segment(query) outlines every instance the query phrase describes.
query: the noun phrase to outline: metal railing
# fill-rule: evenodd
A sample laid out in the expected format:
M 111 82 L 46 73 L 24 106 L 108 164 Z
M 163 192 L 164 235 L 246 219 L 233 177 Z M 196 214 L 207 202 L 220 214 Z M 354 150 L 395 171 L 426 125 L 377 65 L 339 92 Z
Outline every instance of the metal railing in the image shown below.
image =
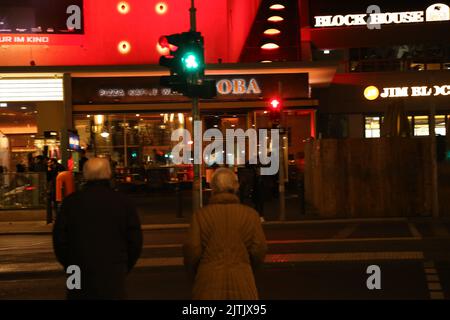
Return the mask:
M 437 70 L 448 70 L 450 67 L 450 63 L 449 59 L 430 59 L 409 58 L 405 59 L 365 59 L 345 61 L 344 66 L 347 72 L 372 72 L 395 71 L 414 71 Z

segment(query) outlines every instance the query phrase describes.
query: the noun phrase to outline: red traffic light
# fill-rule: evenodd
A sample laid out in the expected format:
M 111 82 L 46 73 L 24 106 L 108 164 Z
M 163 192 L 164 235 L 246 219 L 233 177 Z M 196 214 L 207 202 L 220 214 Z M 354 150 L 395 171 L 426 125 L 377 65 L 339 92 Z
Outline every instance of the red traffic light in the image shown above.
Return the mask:
M 166 36 L 161 36 L 158 41 L 160 46 L 163 48 L 169 48 L 169 42 Z
M 176 40 L 176 39 L 178 35 L 172 35 L 170 36 L 161 36 L 158 41 L 159 44 L 161 48 L 165 49 L 166 48 L 170 50 L 172 52 L 177 51 L 178 47 L 172 43 L 171 44 L 171 40 Z
M 273 99 L 271 99 L 269 103 L 270 103 L 270 107 L 272 111 L 279 111 L 281 108 L 281 104 L 280 100 L 279 100 L 275 98 Z

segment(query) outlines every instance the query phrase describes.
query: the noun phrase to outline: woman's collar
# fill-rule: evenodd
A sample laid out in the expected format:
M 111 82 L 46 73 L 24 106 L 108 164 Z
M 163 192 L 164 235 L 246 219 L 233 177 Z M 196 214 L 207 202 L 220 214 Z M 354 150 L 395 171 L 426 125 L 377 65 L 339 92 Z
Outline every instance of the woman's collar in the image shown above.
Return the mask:
M 224 204 L 239 203 L 240 201 L 237 195 L 230 193 L 218 193 L 212 195 L 209 201 L 209 204 Z

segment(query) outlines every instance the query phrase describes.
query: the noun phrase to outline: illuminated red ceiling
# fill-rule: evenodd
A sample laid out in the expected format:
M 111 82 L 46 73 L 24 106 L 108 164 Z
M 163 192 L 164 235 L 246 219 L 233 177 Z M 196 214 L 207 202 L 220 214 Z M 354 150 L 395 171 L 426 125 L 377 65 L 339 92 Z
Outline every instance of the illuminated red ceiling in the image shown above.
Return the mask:
M 188 31 L 189 27 L 189 14 L 190 0 L 127 0 L 131 10 L 126 14 L 120 14 L 117 8 L 120 1 L 116 0 L 84 0 L 84 35 L 51 35 L 48 45 L 0 44 L 0 66 L 28 66 L 32 60 L 38 66 L 100 65 L 157 64 L 160 56 L 156 49 L 156 44 L 160 35 Z M 198 30 L 202 32 L 205 38 L 205 51 L 207 63 L 217 63 L 220 58 L 225 63 L 232 63 L 237 62 L 254 20 L 261 0 L 196 0 Z M 116 47 L 122 41 L 129 41 L 132 50 L 126 54 L 121 54 Z M 168 8 L 167 13 L 160 15 L 155 11 L 156 5 L 161 2 L 167 3 Z

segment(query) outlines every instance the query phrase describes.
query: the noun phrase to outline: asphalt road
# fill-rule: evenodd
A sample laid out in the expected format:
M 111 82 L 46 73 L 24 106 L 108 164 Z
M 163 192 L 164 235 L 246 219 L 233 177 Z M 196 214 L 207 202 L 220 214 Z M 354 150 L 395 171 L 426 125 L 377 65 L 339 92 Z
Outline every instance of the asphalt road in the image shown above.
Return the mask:
M 269 249 L 265 265 L 255 275 L 261 299 L 431 299 L 450 298 L 450 239 L 443 230 L 449 225 L 442 225 L 440 229 L 418 223 L 413 226 L 395 221 L 387 223 L 344 223 L 265 226 Z M 50 235 L 0 235 L 0 299 L 65 299 L 65 276 L 62 271 L 40 272 L 20 272 L 20 265 L 55 263 L 51 245 Z M 191 285 L 181 264 L 177 262 L 172 265 L 154 265 L 153 258 L 181 258 L 181 246 L 186 229 L 145 231 L 142 260 L 149 261 L 132 271 L 127 280 L 129 299 L 158 299 L 169 300 L 190 298 Z M 379 265 L 381 273 L 381 290 L 368 290 L 366 283 L 368 278 L 367 269 L 370 265 Z M 4 266 L 18 266 L 16 272 L 1 272 Z

